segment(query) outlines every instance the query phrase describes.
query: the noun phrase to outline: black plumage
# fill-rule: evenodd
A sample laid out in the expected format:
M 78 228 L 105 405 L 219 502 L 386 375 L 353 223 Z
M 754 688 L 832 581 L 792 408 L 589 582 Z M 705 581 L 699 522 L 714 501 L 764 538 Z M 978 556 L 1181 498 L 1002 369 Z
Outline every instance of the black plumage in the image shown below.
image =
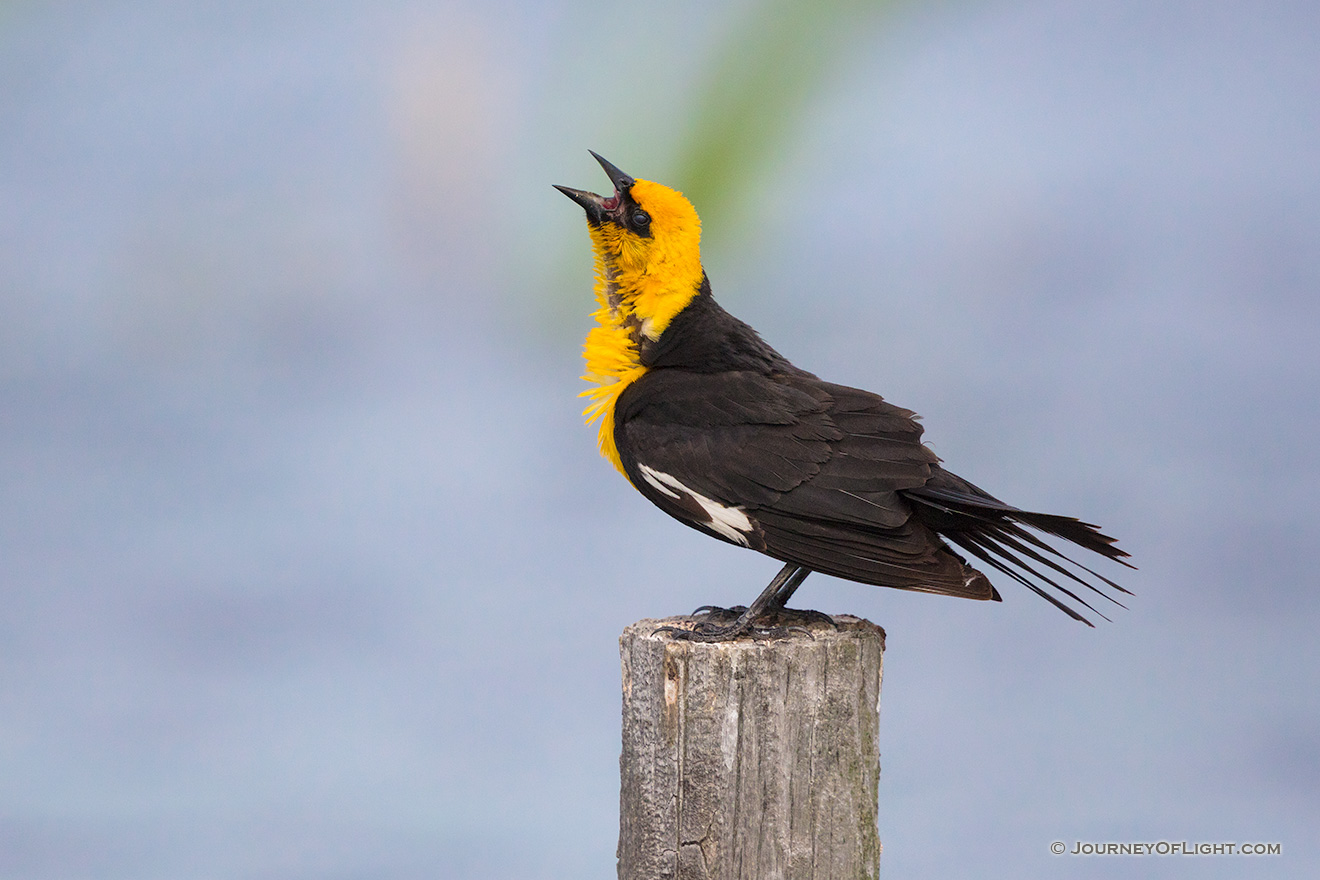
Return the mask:
M 831 383 L 796 367 L 716 303 L 704 278 L 699 292 L 655 341 L 642 340 L 639 357 L 648 370 L 622 392 L 615 407 L 614 439 L 628 479 L 653 503 L 684 523 L 730 543 L 743 544 L 792 565 L 865 583 L 977 599 L 1000 599 L 996 589 L 949 544 L 1023 584 L 1078 620 L 1090 623 L 1073 605 L 1097 611 L 1082 590 L 1113 599 L 1103 588 L 1128 591 L 1063 555 L 1027 528 L 1038 530 L 1118 561 L 1127 555 L 1096 527 L 1073 518 L 1018 510 L 941 467 L 938 457 L 921 442 L 922 429 L 913 412 L 889 403 L 874 393 Z M 746 528 L 716 525 L 708 502 L 745 514 Z

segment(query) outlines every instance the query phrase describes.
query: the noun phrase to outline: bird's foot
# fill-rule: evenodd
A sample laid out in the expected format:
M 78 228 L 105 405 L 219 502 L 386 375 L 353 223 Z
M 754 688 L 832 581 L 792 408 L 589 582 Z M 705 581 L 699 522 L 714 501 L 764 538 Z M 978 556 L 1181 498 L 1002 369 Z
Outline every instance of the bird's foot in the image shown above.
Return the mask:
M 750 621 L 745 622 L 740 619 L 731 624 L 722 626 L 706 621 L 697 621 L 691 629 L 670 625 L 659 627 L 652 633 L 668 633 L 676 640 L 703 642 L 721 642 L 730 641 L 745 636 L 754 640 L 766 641 L 791 637 L 795 631 L 812 637 L 810 631 L 804 627 L 762 626 Z
M 702 606 L 694 611 L 694 615 L 705 618 L 694 622 L 691 628 L 668 626 L 658 628 L 653 632 L 669 632 L 674 639 L 705 642 L 729 641 L 744 636 L 757 640 L 771 640 L 789 638 L 796 632 L 812 637 L 809 625 L 822 623 L 836 629 L 837 624 L 830 616 L 816 610 L 779 608 L 770 610 L 757 617 L 751 616 L 746 605 L 727 608 L 716 606 Z
M 791 622 L 797 626 L 805 627 L 815 623 L 823 624 L 833 629 L 838 629 L 838 624 L 831 615 L 812 609 L 781 608 L 771 616 L 778 622 Z
M 781 607 L 777 609 L 769 609 L 758 619 L 757 624 L 772 621 L 777 625 L 798 625 L 802 626 L 818 623 L 837 628 L 837 623 L 830 615 L 811 609 L 801 609 Z M 713 623 L 717 620 L 724 623 L 734 621 L 747 612 L 749 607 L 742 605 L 728 607 L 705 605 L 699 607 L 692 612 L 692 616 L 704 617 L 706 622 Z
M 742 605 L 727 607 L 712 605 L 703 605 L 691 611 L 691 616 L 698 617 L 704 617 L 708 622 L 716 619 L 731 621 L 739 617 L 747 611 L 747 606 Z

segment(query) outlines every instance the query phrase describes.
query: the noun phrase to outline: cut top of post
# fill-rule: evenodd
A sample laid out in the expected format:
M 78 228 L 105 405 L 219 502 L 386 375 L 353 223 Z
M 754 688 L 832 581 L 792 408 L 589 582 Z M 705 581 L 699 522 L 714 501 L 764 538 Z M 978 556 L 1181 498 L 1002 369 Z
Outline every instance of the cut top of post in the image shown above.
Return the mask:
M 620 641 L 623 670 L 623 733 L 619 877 L 626 878 L 875 877 L 880 848 L 876 826 L 878 776 L 878 713 L 885 631 L 867 621 L 841 615 L 835 627 L 812 623 L 809 632 L 772 640 L 746 638 L 712 643 L 686 641 L 656 629 L 689 619 L 642 620 L 625 629 Z

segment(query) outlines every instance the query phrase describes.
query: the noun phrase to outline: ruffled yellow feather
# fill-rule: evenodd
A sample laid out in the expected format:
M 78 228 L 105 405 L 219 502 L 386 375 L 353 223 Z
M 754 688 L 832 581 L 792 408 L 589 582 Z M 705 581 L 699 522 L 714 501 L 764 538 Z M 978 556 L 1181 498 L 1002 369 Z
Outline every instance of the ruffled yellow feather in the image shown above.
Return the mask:
M 703 278 L 699 247 L 701 222 L 691 203 L 677 191 L 651 181 L 637 180 L 629 192 L 635 202 L 651 216 L 650 237 L 643 237 L 617 224 L 606 222 L 589 228 L 596 259 L 596 296 L 599 308 L 592 314 L 597 323 L 588 334 L 583 347 L 587 373 L 581 378 L 595 385 L 580 394 L 591 401 L 584 412 L 588 424 L 598 421 L 598 443 L 601 454 L 623 474 L 623 468 L 614 439 L 614 411 L 620 393 L 648 369 L 640 361 L 638 339 L 657 340 L 676 315 L 696 296 Z

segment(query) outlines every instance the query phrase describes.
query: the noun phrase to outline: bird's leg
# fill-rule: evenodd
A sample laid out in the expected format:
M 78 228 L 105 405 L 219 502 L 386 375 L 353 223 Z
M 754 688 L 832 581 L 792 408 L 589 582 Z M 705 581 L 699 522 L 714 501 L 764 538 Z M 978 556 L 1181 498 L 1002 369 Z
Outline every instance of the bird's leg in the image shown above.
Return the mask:
M 796 570 L 785 580 L 775 592 L 771 602 L 767 603 L 765 610 L 781 610 L 785 608 L 787 602 L 810 573 L 810 569 L 796 565 Z M 795 566 L 791 562 L 780 572 L 780 576 L 790 568 Z
M 765 616 L 774 616 L 784 622 L 792 621 L 796 624 L 819 622 L 836 628 L 835 620 L 825 613 L 809 609 L 787 609 L 786 603 L 810 572 L 807 568 L 799 567 L 798 572 L 784 583 L 778 591 L 772 604 L 766 607 Z
M 730 614 L 740 612 L 731 624 L 720 626 L 708 621 L 703 621 L 690 630 L 672 626 L 660 627 L 655 632 L 672 632 L 676 638 L 707 642 L 730 640 L 746 633 L 772 637 L 787 635 L 788 629 L 781 626 L 766 627 L 757 623 L 768 618 L 778 618 L 784 610 L 784 605 L 812 570 L 793 563 L 787 563 L 750 606 L 743 608 L 727 609 Z M 813 619 L 823 618 L 832 624 L 833 620 L 817 612 L 806 612 Z M 708 608 L 710 612 L 718 613 L 726 609 Z
M 772 614 L 783 608 L 787 600 L 797 589 L 810 571 L 789 562 L 762 592 L 751 607 L 742 605 L 727 607 L 712 605 L 703 605 L 693 610 L 692 616 L 704 615 L 730 619 L 737 618 L 753 609 L 759 608 L 760 612 L 757 616 Z

